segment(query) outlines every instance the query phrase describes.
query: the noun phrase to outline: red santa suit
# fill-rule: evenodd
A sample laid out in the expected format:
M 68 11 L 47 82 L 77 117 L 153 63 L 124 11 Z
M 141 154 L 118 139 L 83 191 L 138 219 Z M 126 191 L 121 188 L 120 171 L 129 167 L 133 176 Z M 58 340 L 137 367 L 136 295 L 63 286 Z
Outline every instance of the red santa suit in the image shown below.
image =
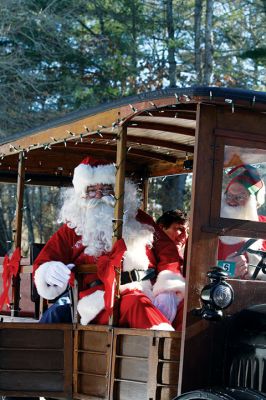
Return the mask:
M 72 264 L 78 265 L 97 262 L 98 266 L 97 274 L 84 275 L 78 306 L 78 311 L 81 316 L 81 323 L 86 324 L 93 321 L 97 323 L 106 324 L 112 304 L 108 303 L 108 297 L 113 286 L 113 278 L 114 268 L 118 263 L 123 272 L 133 270 L 145 271 L 152 267 L 156 267 L 156 260 L 150 245 L 153 235 L 153 228 L 145 224 L 141 213 L 133 217 L 132 210 L 125 210 L 128 214 L 123 227 L 123 241 L 119 241 L 110 251 L 103 251 L 95 256 L 91 256 L 88 250 L 89 243 L 85 245 L 77 227 L 71 227 L 65 224 L 56 232 L 48 242 L 37 259 L 34 266 L 36 287 L 40 295 L 45 298 L 52 299 L 64 292 L 67 287 L 68 281 L 64 286 L 60 287 L 47 284 L 46 279 L 47 268 L 54 267 L 55 263 Z M 164 329 L 169 330 L 173 329 L 164 315 L 152 304 L 153 292 L 151 280 L 147 279 L 142 281 L 134 281 L 130 283 L 123 284 L 120 289 L 121 293 L 120 314 L 119 325 L 137 328 Z M 86 169 L 83 178 L 87 186 L 88 182 Z M 99 182 L 98 178 L 94 178 L 94 183 Z M 77 181 L 74 174 L 73 185 Z M 103 173 L 104 184 L 106 178 Z M 116 265 L 111 262 L 115 259 Z M 131 198 L 133 193 L 128 193 Z M 105 292 L 108 288 L 108 296 Z M 78 182 L 80 188 L 80 178 Z
M 237 242 L 235 242 L 236 238 L 234 236 L 233 239 L 234 243 L 224 242 L 222 236 L 219 240 L 218 249 L 218 260 L 220 260 L 224 261 L 228 259 L 228 257 L 237 252 L 238 252 L 248 239 L 243 240 L 242 238 Z M 249 253 L 245 251 L 243 255 L 246 259 L 246 263 L 253 265 L 257 265 L 260 260 L 260 257 L 254 254 Z M 255 243 L 250 246 L 251 249 L 258 250 L 262 250 L 266 251 L 266 241 L 261 240 L 257 240 Z M 264 216 L 258 216 L 259 223 L 260 222 L 266 222 L 266 217 Z
M 81 242 L 81 237 L 76 234 L 75 231 L 64 224 L 50 239 L 36 260 L 33 268 L 39 272 L 35 276 L 35 280 L 39 294 L 45 298 L 52 299 L 63 293 L 67 287 L 67 283 L 63 288 L 47 285 L 43 278 L 46 268 L 55 262 L 61 262 L 67 265 L 71 263 L 76 265 L 97 263 L 101 258 L 97 259 L 93 256 L 88 255 L 84 253 L 85 246 Z M 148 328 L 161 325 L 162 328 L 169 329 L 169 321 L 153 306 L 151 301 L 152 295 L 152 286 L 150 280 L 141 282 L 134 282 L 121 286 L 120 323 L 121 326 L 128 326 L 136 328 Z M 80 308 L 86 307 L 84 324 L 93 321 L 96 323 L 107 324 L 109 315 L 108 311 L 104 309 L 104 303 L 103 299 L 104 291 L 104 283 L 88 288 L 92 282 L 99 281 L 99 274 L 85 274 L 82 284 L 81 291 L 79 296 L 81 300 Z M 115 254 L 118 249 L 121 264 L 123 257 L 123 262 L 124 270 L 130 271 L 130 256 L 132 253 L 127 251 L 126 245 L 121 250 L 121 245 L 115 247 L 113 251 Z M 155 259 L 152 250 L 147 247 L 147 254 L 144 254 L 145 262 L 145 267 L 143 262 L 135 268 L 140 270 L 140 266 L 143 270 L 151 267 L 155 267 Z M 110 259 L 109 253 L 106 258 Z

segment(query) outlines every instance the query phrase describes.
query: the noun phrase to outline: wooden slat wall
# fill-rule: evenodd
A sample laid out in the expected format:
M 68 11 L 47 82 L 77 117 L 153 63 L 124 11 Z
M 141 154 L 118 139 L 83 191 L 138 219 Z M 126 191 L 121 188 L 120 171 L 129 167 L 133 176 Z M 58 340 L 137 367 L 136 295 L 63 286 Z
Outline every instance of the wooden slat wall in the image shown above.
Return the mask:
M 11 396 L 40 396 L 72 398 L 72 382 L 71 378 L 72 368 L 72 325 L 58 324 L 47 325 L 39 324 L 34 324 L 2 323 L 0 326 L 0 394 Z
M 79 399 L 128 400 L 132 399 L 151 400 L 170 400 L 177 395 L 179 361 L 181 333 L 175 332 L 155 331 L 136 329 L 114 328 L 90 325 L 85 327 L 78 325 L 75 331 L 74 360 L 74 392 L 73 397 Z
M 80 326 L 75 332 L 74 347 L 74 369 L 73 373 L 74 391 L 74 398 L 81 399 L 109 399 L 110 381 L 111 359 L 112 345 L 113 331 L 108 327 L 90 325 L 92 326 L 84 327 Z
M 173 333 L 144 330 L 137 330 L 133 329 L 129 330 L 116 328 L 114 333 L 112 381 L 111 395 L 110 399 L 115 400 L 128 400 L 132 399 L 155 400 L 170 400 L 177 395 L 179 360 L 180 352 L 181 334 L 177 332 Z

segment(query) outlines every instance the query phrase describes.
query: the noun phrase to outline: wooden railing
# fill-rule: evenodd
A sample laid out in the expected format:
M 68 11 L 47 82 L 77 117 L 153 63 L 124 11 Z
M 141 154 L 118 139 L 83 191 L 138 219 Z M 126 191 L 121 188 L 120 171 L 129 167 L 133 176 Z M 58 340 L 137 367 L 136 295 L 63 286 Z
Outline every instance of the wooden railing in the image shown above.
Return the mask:
M 75 272 L 80 273 L 96 273 L 97 271 L 97 265 L 95 264 L 83 264 L 75 267 Z M 30 257 L 22 257 L 20 263 L 21 268 L 20 271 L 22 273 L 32 273 L 33 271 L 33 265 L 30 264 Z M 3 265 L 4 257 L 0 257 L 0 273 L 4 272 L 3 271 Z
M 21 273 L 31 273 L 32 271 L 32 266 L 30 262 L 30 257 L 22 257 L 20 263 L 21 269 Z M 4 257 L 0 257 L 0 273 L 4 272 L 3 271 L 3 265 Z

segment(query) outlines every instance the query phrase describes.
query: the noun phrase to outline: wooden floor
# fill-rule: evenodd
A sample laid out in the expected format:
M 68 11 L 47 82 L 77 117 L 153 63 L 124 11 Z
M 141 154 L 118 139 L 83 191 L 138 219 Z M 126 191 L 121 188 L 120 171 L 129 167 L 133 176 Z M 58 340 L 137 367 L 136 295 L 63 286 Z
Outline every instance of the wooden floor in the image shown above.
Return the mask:
M 5 323 L 7 322 L 30 323 L 38 323 L 39 321 L 33 318 L 19 317 L 13 317 L 5 315 L 1 315 L 0 313 L 0 321 Z

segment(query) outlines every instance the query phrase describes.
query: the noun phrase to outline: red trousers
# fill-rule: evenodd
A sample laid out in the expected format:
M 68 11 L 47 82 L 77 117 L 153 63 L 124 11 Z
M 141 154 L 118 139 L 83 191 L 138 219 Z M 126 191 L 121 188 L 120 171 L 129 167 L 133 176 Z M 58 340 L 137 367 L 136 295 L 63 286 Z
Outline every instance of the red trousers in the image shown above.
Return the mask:
M 151 301 L 143 292 L 136 290 L 133 291 L 127 290 L 121 294 L 120 305 L 120 309 L 119 326 L 124 327 L 136 328 L 145 329 L 149 329 L 154 326 L 164 323 L 170 324 L 167 318 L 153 305 Z M 104 310 L 91 322 L 97 324 L 108 324 L 108 313 Z

